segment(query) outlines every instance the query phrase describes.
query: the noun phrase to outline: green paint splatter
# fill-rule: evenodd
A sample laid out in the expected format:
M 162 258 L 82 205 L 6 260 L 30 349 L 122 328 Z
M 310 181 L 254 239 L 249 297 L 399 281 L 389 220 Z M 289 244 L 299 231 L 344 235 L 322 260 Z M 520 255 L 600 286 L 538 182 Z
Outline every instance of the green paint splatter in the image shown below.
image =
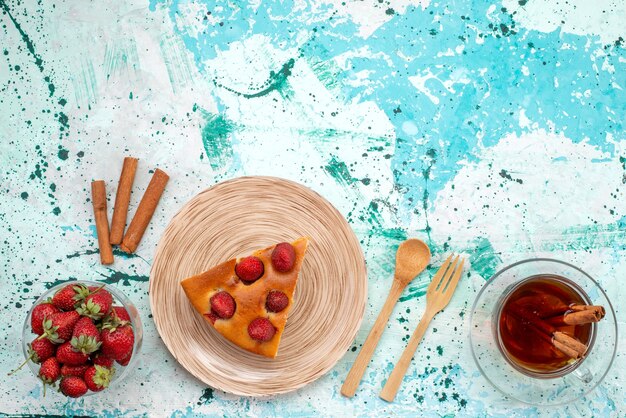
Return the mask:
M 30 38 L 23 30 L 21 26 L 15 19 L 11 13 L 8 6 L 4 0 L 0 0 L 0 8 L 4 10 L 4 11 L 12 22 L 16 29 L 20 34 L 27 48 L 30 53 L 35 59 L 35 65 L 39 68 L 40 72 L 44 72 L 43 61 L 39 55 L 36 51 L 33 43 Z M 8 55 L 8 53 L 5 49 L 5 55 Z
M 440 345 L 439 344 L 436 348 L 438 355 L 442 356 L 443 354 L 443 347 Z
M 209 113 L 201 109 L 202 114 L 205 120 L 205 124 L 201 132 L 202 140 L 205 151 L 211 166 L 215 170 L 224 168 L 228 162 L 232 159 L 233 155 L 232 144 L 230 135 L 235 128 L 234 124 L 223 116 Z
M 212 402 L 214 398 L 214 390 L 211 388 L 207 388 L 205 389 L 204 389 L 202 394 L 197 403 L 199 405 L 204 405 L 208 404 Z
M 134 275 L 110 269 L 107 269 L 112 273 L 108 276 L 101 274 L 105 279 L 99 281 L 104 283 L 111 284 L 115 284 L 120 283 L 125 286 L 130 286 L 130 282 L 149 282 L 149 276 L 143 275 Z
M 133 100 L 133 95 L 132 90 L 129 94 L 129 99 L 132 100 Z
M 492 277 L 496 272 L 498 267 L 502 262 L 499 256 L 495 251 L 490 242 L 485 237 L 480 237 L 475 242 L 475 247 L 470 257 L 470 264 L 474 270 L 486 280 Z
M 54 207 L 52 213 L 53 211 L 53 214 L 58 216 L 61 212 L 60 208 L 57 206 L 58 207 Z
M 333 156 L 329 163 L 323 168 L 330 176 L 334 178 L 337 183 L 345 187 L 359 180 L 353 177 L 352 177 L 347 166 L 344 162 L 339 160 L 337 157 Z
M 25 200 L 28 199 L 29 196 L 27 192 L 22 192 L 20 196 L 21 196 L 21 198 Z
M 56 280 L 52 282 L 47 282 L 43 285 L 47 288 L 45 289 L 49 289 L 56 286 L 60 284 L 71 282 L 73 281 L 77 281 L 78 279 L 74 277 L 68 277 L 70 278 Z
M 408 293 L 403 296 L 402 295 L 399 299 L 400 302 L 404 302 L 408 300 L 415 299 L 423 296 L 426 294 L 426 290 L 427 285 L 422 286 L 424 287 L 408 287 Z
M 36 164 L 35 166 L 35 170 L 30 174 L 29 178 L 32 180 L 36 178 L 37 178 L 41 179 L 43 174 L 40 164 Z
M 309 62 L 311 69 L 317 77 L 327 90 L 331 90 L 337 87 L 337 81 L 340 77 L 339 76 L 342 72 L 341 68 L 332 60 L 327 61 Z
M 235 90 L 215 81 L 216 86 L 223 88 L 233 93 L 248 99 L 262 97 L 274 91 L 278 92 L 282 96 L 286 96 L 288 88 L 288 78 L 291 74 L 296 60 L 292 58 L 285 63 L 280 70 L 276 72 L 272 70 L 270 72 L 268 80 L 262 84 L 259 91 L 252 93 L 243 93 Z
M 59 159 L 63 160 L 67 160 L 69 155 L 69 151 L 66 149 L 62 148 L 58 151 L 58 155 Z
M 514 181 L 520 184 L 523 184 L 523 180 L 519 179 L 520 178 L 514 179 L 506 170 L 502 169 L 499 174 L 502 178 L 504 178 L 508 180 Z
M 77 252 L 67 255 L 66 258 L 74 258 L 82 256 L 87 255 L 99 254 L 99 249 L 94 249 L 96 250 L 88 250 L 81 252 Z M 113 254 L 120 257 L 127 258 L 134 258 L 139 257 L 137 254 L 133 253 L 134 254 L 129 254 L 123 251 L 118 248 L 114 248 L 113 250 Z
M 61 130 L 63 130 L 63 128 L 69 129 L 68 118 L 63 112 L 58 112 L 58 120 L 61 125 L 62 125 Z

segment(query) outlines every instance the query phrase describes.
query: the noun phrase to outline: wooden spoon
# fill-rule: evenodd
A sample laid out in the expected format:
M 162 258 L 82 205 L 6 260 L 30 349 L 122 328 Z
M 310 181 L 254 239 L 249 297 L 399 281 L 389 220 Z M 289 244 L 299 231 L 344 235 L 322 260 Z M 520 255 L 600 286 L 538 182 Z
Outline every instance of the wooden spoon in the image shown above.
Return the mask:
M 354 396 L 375 349 L 396 303 L 406 286 L 425 269 L 429 262 L 431 256 L 429 248 L 423 241 L 416 239 L 408 239 L 399 246 L 396 255 L 396 265 L 394 279 L 386 301 L 375 323 L 363 345 L 341 389 L 342 396 L 350 397 Z

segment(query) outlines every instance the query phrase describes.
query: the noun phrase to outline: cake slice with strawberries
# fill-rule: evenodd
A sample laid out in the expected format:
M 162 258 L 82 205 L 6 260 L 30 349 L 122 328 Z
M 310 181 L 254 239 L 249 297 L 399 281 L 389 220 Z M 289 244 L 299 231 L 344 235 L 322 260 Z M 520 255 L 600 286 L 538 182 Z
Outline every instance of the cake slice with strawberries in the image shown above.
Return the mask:
M 232 259 L 216 266 L 203 273 L 184 279 L 181 284 L 187 296 L 194 307 L 217 331 L 230 341 L 245 350 L 271 358 L 275 358 L 288 316 L 293 304 L 293 296 L 308 244 L 308 238 L 302 237 L 290 243 L 284 242 L 259 250 L 246 257 Z

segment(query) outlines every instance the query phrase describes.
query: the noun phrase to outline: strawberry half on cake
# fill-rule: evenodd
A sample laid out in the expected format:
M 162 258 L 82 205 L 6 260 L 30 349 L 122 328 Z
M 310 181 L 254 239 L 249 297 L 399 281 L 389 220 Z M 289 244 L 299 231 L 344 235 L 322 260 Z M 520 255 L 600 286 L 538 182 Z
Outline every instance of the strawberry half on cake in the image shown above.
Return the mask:
M 271 358 L 276 356 L 283 331 L 293 303 L 293 297 L 299 274 L 308 244 L 308 238 L 302 237 L 290 243 L 284 242 L 256 251 L 249 256 L 230 260 L 218 265 L 203 273 L 184 279 L 181 284 L 188 298 L 196 310 L 221 334 L 230 341 L 247 351 Z

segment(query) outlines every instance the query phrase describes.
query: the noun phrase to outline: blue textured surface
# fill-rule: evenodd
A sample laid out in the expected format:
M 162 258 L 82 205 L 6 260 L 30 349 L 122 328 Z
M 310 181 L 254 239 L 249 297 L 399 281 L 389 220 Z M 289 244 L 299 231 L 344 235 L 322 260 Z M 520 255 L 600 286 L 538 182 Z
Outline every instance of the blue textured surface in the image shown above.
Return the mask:
M 127 382 L 100 395 L 70 402 L 55 393 L 43 400 L 37 380 L 25 372 L 0 382 L 0 413 L 17 414 L 196 416 L 275 416 L 421 415 L 430 416 L 625 416 L 626 363 L 621 351 L 604 384 L 578 403 L 559 409 L 538 409 L 506 400 L 480 376 L 467 346 L 469 307 L 482 284 L 500 267 L 529 256 L 548 256 L 573 262 L 596 277 L 614 301 L 618 319 L 623 311 L 626 240 L 626 150 L 622 125 L 626 114 L 626 6 L 622 1 L 528 0 L 434 2 L 427 0 L 334 1 L 202 1 L 50 2 L 0 0 L 0 258 L 1 272 L 0 371 L 10 371 L 20 360 L 20 325 L 35 297 L 53 284 L 72 278 L 98 279 L 123 289 L 139 308 L 147 330 L 139 369 Z M 295 393 L 263 399 L 240 398 L 207 388 L 180 367 L 161 342 L 151 320 L 147 293 L 150 264 L 159 236 L 175 212 L 193 195 L 222 179 L 253 174 L 277 175 L 300 181 L 327 197 L 346 217 L 361 240 L 368 264 L 370 292 L 364 320 L 353 347 L 329 374 Z M 154 167 L 162 167 L 172 178 L 136 256 L 117 255 L 114 266 L 100 267 L 88 191 L 90 179 L 103 178 L 113 191 L 124 155 L 141 158 L 130 210 L 132 214 Z M 408 236 L 420 236 L 432 247 L 434 264 L 403 293 L 356 398 L 347 401 L 338 391 L 385 298 L 393 272 L 396 245 Z M 376 397 L 423 311 L 425 285 L 449 251 L 463 252 L 472 263 L 448 309 L 436 319 L 419 349 L 395 404 L 387 404 Z

